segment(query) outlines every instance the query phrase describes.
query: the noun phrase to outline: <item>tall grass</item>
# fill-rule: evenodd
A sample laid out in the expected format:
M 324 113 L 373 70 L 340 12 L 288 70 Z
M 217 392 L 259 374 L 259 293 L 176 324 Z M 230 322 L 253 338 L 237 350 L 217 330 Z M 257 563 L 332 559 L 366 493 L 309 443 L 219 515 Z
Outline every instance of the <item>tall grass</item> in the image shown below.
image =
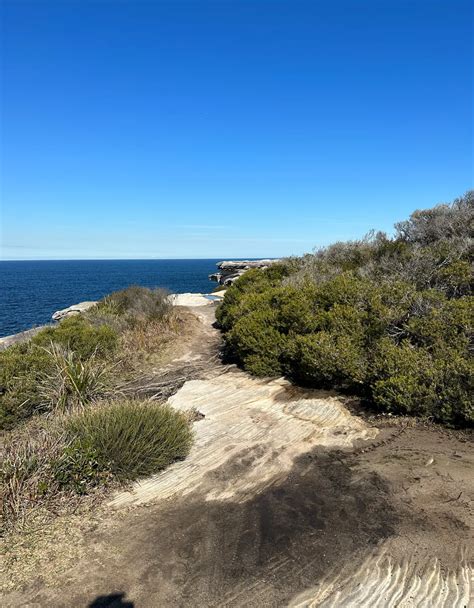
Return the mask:
M 38 502 L 49 493 L 55 493 L 57 489 L 52 473 L 52 463 L 57 459 L 64 447 L 65 439 L 65 432 L 59 432 L 57 427 L 43 421 L 40 425 L 36 424 L 31 424 L 27 432 L 12 434 L 6 440 L 1 453 L 0 478 L 2 491 L 2 530 L 10 528 L 15 524 L 22 524 L 30 513 L 38 506 Z
M 82 449 L 87 450 L 92 449 L 101 463 L 109 468 L 113 475 L 122 480 L 134 479 L 154 473 L 162 469 L 175 460 L 186 456 L 191 446 L 193 437 L 188 418 L 185 414 L 175 411 L 169 406 L 131 400 L 125 400 L 120 402 L 110 402 L 94 408 L 89 408 L 67 419 L 66 430 L 70 436 L 77 439 Z
M 107 385 L 106 381 L 109 369 L 109 364 L 97 358 L 97 351 L 83 361 L 75 352 L 64 348 L 52 342 L 46 351 L 52 360 L 52 370 L 44 373 L 40 381 L 41 393 L 53 409 L 57 408 L 64 410 L 69 407 L 83 406 L 103 395 Z
M 193 439 L 190 417 L 167 406 L 149 402 L 124 400 L 97 403 L 73 412 L 59 413 L 48 419 L 37 417 L 24 428 L 10 434 L 6 440 L 1 453 L 0 478 L 2 490 L 2 529 L 7 530 L 30 519 L 35 510 L 52 512 L 74 506 L 82 495 L 96 496 L 110 485 L 132 480 L 158 472 L 176 460 L 188 455 Z

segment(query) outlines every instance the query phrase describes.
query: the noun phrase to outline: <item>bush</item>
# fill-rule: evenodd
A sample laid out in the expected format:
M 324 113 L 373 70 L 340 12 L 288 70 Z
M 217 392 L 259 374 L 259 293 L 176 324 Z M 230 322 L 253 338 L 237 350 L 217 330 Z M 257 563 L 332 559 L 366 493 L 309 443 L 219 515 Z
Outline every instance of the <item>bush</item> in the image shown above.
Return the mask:
M 113 328 L 107 325 L 94 326 L 83 315 L 76 315 L 60 322 L 58 326 L 46 328 L 42 330 L 32 338 L 32 343 L 43 348 L 48 348 L 52 342 L 74 352 L 75 356 L 83 360 L 94 355 L 105 357 L 112 355 L 116 350 L 118 343 L 118 334 Z
M 428 416 L 451 423 L 474 423 L 474 407 L 472 403 L 472 369 L 466 359 L 455 349 L 447 347 L 441 356 L 436 356 L 425 347 L 414 348 L 408 341 L 404 341 L 398 346 L 389 340 L 384 339 L 380 343 L 373 356 L 370 385 L 374 404 L 383 411 Z
M 192 432 L 187 416 L 168 406 L 129 400 L 102 404 L 98 407 L 88 408 L 67 419 L 66 430 L 76 449 L 86 454 L 93 453 L 97 459 L 100 468 L 108 470 L 118 479 L 129 480 L 154 473 L 166 467 L 174 461 L 186 457 L 192 444 Z
M 165 319 L 170 313 L 172 309 L 172 304 L 169 298 L 169 293 L 163 289 L 150 289 L 138 286 L 132 286 L 123 290 L 112 293 L 101 301 L 95 308 L 95 313 L 118 317 L 123 317 L 131 324 L 139 322 L 158 321 Z
M 53 368 L 53 362 L 50 356 L 45 350 L 30 343 L 25 343 L 10 347 L 0 353 L 0 429 L 6 429 L 11 428 L 37 411 L 45 411 L 48 406 L 41 389 L 41 382 L 44 376 L 52 372 Z
M 397 235 L 393 240 L 382 233 L 372 233 L 359 242 L 339 243 L 267 270 L 253 270 L 246 273 L 228 289 L 216 315 L 224 334 L 226 355 L 255 375 L 279 375 L 283 371 L 296 381 L 314 387 L 338 387 L 355 392 L 372 402 L 379 410 L 428 416 L 449 423 L 472 424 L 474 417 L 470 396 L 472 389 L 472 322 L 473 318 L 472 277 L 472 225 L 474 218 L 474 195 L 469 193 L 452 204 L 414 213 L 408 221 L 397 225 Z
M 360 343 L 348 336 L 342 335 L 335 335 L 328 332 L 322 331 L 315 334 L 296 336 L 288 350 L 288 358 L 289 364 L 287 368 L 292 377 L 305 385 L 322 388 L 349 386 L 353 388 L 365 380 L 367 364 L 364 349 Z
M 75 405 L 82 405 L 103 394 L 109 375 L 109 367 L 101 357 L 110 355 L 116 349 L 117 337 L 116 333 L 106 327 L 94 328 L 84 321 L 77 322 L 75 317 L 62 322 L 58 328 L 43 330 L 30 342 L 10 347 L 0 353 L 0 429 L 9 429 L 35 414 L 51 410 L 57 407 L 64 408 Z M 46 338 L 54 338 L 49 343 Z M 76 350 L 70 350 L 71 344 Z
M 278 375 L 282 372 L 281 357 L 285 344 L 285 337 L 273 325 L 275 320 L 271 309 L 260 309 L 240 318 L 226 337 L 226 346 L 228 353 L 234 353 L 248 371 L 258 376 L 273 376 Z

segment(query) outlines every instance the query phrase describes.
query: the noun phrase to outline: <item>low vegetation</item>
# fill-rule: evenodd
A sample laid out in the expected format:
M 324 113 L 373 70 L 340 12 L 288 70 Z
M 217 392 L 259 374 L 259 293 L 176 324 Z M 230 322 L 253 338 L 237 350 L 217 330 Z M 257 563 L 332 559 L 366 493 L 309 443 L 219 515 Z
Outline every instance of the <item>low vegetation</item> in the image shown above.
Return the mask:
M 2 464 L 0 468 L 3 503 L 3 530 L 11 530 L 20 522 L 28 522 L 32 514 L 39 511 L 49 513 L 75 503 L 82 495 L 94 496 L 105 488 L 159 471 L 175 460 L 186 456 L 192 442 L 191 424 L 186 416 L 162 404 L 124 397 L 120 387 L 125 377 L 143 372 L 147 359 L 160 351 L 177 332 L 179 324 L 165 291 L 132 287 L 110 295 L 87 313 L 66 319 L 57 325 L 43 329 L 31 340 L 0 352 L 0 427 L 3 431 Z
M 87 403 L 112 392 L 117 383 L 117 375 L 126 373 L 140 357 L 144 356 L 152 350 L 157 351 L 172 332 L 174 323 L 172 309 L 165 291 L 160 289 L 152 290 L 140 287 L 130 287 L 107 297 L 86 314 L 67 318 L 57 325 L 43 329 L 29 342 L 17 345 L 0 352 L 0 428 L 9 429 L 35 414 Z
M 380 411 L 425 416 L 450 424 L 473 424 L 474 408 L 472 401 L 472 351 L 473 289 L 472 256 L 474 217 L 474 193 L 469 192 L 451 204 L 413 213 L 409 220 L 397 224 L 395 236 L 391 238 L 382 233 L 372 233 L 361 241 L 338 243 L 300 258 L 292 258 L 264 270 L 250 270 L 227 290 L 224 300 L 217 312 L 218 321 L 224 331 L 226 354 L 254 375 L 269 376 L 286 374 L 300 384 L 315 387 L 334 387 L 357 394 Z
M 103 489 L 108 486 L 160 471 L 175 460 L 185 458 L 193 441 L 189 418 L 165 405 L 129 400 L 120 400 L 99 403 L 66 415 L 62 414 L 49 419 L 37 419 L 21 432 L 13 433 L 7 440 L 1 470 L 2 484 L 4 489 L 3 504 L 3 529 L 9 529 L 16 524 L 27 521 L 29 516 L 39 505 L 51 509 L 69 503 L 75 504 L 79 496 L 93 493 L 96 488 Z
M 121 480 L 131 480 L 154 473 L 164 468 L 176 459 L 185 457 L 191 445 L 192 437 L 188 417 L 181 413 L 173 410 L 169 406 L 130 400 L 110 402 L 95 408 L 88 408 L 69 418 L 66 424 L 67 433 L 81 453 L 94 455 L 94 459 L 101 469 L 110 471 L 113 476 Z

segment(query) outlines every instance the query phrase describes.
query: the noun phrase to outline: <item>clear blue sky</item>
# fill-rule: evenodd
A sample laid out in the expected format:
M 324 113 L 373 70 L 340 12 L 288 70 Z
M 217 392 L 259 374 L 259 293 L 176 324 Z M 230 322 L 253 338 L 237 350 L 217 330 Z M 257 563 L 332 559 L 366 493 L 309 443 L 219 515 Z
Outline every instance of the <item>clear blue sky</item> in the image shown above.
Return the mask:
M 206 257 L 258 257 L 297 254 L 334 240 L 360 237 L 371 228 L 390 230 L 394 221 L 405 218 L 412 210 L 451 200 L 472 186 L 472 45 L 473 25 L 470 1 L 438 0 L 215 1 L 44 1 L 2 0 L 2 159 L 1 242 L 3 259 Z

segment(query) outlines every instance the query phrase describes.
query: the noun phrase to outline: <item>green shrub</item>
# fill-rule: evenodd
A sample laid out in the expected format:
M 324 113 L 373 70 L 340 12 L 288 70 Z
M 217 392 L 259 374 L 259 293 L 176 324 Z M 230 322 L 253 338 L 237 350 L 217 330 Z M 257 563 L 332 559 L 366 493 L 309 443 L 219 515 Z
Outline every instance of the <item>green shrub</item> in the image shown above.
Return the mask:
M 233 328 L 226 336 L 226 347 L 230 353 L 235 353 L 238 359 L 249 372 L 259 376 L 274 376 L 282 373 L 280 358 L 285 347 L 285 338 L 272 324 L 274 319 L 270 309 L 261 309 L 253 312 L 239 319 Z
M 367 363 L 364 350 L 361 344 L 349 336 L 334 334 L 322 331 L 315 334 L 297 336 L 291 341 L 288 351 L 289 366 L 287 368 L 291 376 L 305 385 L 321 388 L 326 388 L 335 386 L 356 385 L 360 384 L 365 380 Z
M 255 375 L 278 375 L 284 372 L 296 381 L 315 387 L 343 387 L 362 395 L 382 411 L 427 416 L 452 424 L 472 424 L 474 420 L 472 401 L 472 325 L 474 314 L 472 291 L 472 226 L 474 219 L 474 195 L 470 192 L 452 204 L 414 213 L 408 221 L 398 225 L 396 238 L 391 239 L 382 233 L 372 233 L 360 241 L 336 244 L 267 270 L 253 270 L 246 273 L 228 289 L 217 311 L 217 319 L 224 333 L 226 355 Z
M 124 317 L 129 323 L 153 321 L 159 321 L 165 319 L 170 313 L 172 309 L 172 304 L 169 298 L 169 293 L 163 289 L 150 289 L 138 286 L 131 286 L 125 289 L 112 293 L 101 301 L 92 312 L 108 316 L 117 317 Z
M 11 428 L 23 420 L 38 412 L 47 411 L 58 405 L 66 406 L 70 402 L 84 403 L 101 394 L 105 377 L 105 365 L 100 360 L 108 358 L 116 351 L 118 344 L 118 333 L 106 325 L 94 326 L 86 319 L 79 316 L 74 316 L 61 322 L 58 326 L 43 329 L 29 342 L 13 346 L 0 352 L 0 428 L 5 429 Z
M 94 326 L 87 318 L 81 315 L 76 315 L 60 322 L 58 326 L 49 327 L 42 330 L 32 338 L 32 343 L 43 348 L 48 348 L 52 342 L 74 352 L 77 357 L 85 359 L 95 354 L 105 357 L 109 356 L 115 352 L 118 344 L 118 336 L 116 331 L 111 327 L 107 325 Z
M 88 408 L 67 419 L 66 426 L 67 433 L 76 449 L 86 454 L 93 453 L 99 468 L 110 471 L 114 476 L 122 480 L 129 480 L 154 473 L 164 468 L 174 461 L 186 457 L 192 444 L 192 432 L 188 418 L 182 413 L 178 412 L 167 406 L 128 400 L 130 401 L 111 402 Z
M 474 409 L 472 401 L 472 365 L 454 349 L 447 346 L 443 356 L 434 356 L 428 349 L 421 347 L 415 348 L 408 341 L 404 341 L 398 346 L 389 340 L 383 339 L 373 355 L 371 387 L 373 403 L 383 411 L 428 416 L 450 423 L 474 423 Z
M 41 381 L 44 376 L 52 372 L 53 368 L 53 362 L 49 354 L 44 350 L 30 343 L 26 343 L 10 347 L 0 353 L 0 429 L 6 429 L 11 428 L 37 411 L 44 411 L 48 407 L 41 389 Z

